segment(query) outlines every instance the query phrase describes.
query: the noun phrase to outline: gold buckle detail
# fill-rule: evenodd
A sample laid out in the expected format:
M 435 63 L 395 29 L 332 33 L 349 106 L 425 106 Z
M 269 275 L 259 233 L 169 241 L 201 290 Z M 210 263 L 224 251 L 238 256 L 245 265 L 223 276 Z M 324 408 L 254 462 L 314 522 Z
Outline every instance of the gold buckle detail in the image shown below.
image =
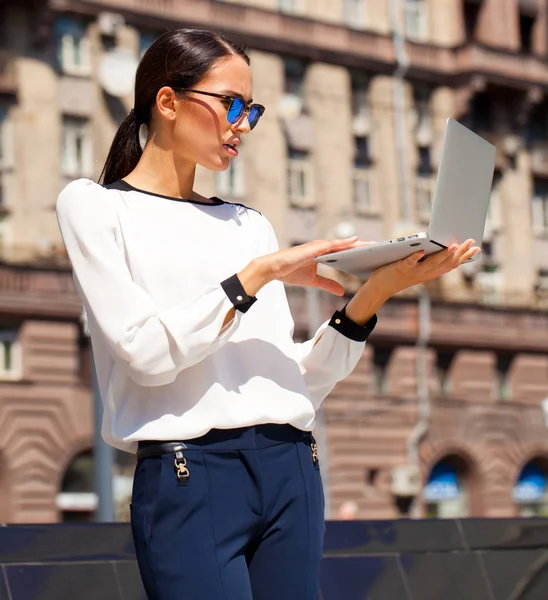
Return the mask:
M 175 468 L 177 477 L 179 481 L 182 481 L 188 479 L 190 474 L 188 469 L 186 466 L 186 459 L 181 456 L 180 458 L 176 457 L 174 461 Z
M 319 462 L 318 447 L 317 443 L 313 442 L 310 446 L 312 454 L 312 458 L 314 466 L 318 466 Z

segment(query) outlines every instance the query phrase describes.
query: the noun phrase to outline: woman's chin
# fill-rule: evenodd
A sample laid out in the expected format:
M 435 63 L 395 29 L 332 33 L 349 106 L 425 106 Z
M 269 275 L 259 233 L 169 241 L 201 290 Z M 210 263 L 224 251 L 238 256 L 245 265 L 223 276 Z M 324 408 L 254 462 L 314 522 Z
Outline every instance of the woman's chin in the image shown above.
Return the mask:
M 218 155 L 218 156 L 212 158 L 205 161 L 198 163 L 203 167 L 210 170 L 218 171 L 222 171 L 226 170 L 229 166 L 230 162 L 230 157 L 226 156 L 222 156 Z

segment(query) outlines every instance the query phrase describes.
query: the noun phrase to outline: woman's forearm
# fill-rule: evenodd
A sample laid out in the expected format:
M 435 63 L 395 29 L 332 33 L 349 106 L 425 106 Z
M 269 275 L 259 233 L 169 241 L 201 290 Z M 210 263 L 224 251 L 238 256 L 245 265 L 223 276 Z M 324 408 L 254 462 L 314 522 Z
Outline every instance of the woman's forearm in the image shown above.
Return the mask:
M 381 287 L 376 284 L 374 280 L 370 279 L 363 285 L 349 302 L 346 307 L 345 313 L 347 317 L 359 325 L 364 326 L 377 312 L 380 308 L 390 297 Z

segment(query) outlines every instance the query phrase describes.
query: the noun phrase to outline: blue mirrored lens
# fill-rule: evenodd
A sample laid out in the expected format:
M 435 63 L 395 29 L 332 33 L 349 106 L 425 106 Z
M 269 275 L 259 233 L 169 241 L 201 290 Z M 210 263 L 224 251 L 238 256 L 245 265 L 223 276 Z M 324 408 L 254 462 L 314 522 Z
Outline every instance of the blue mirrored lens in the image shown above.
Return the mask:
M 239 98 L 234 98 L 229 108 L 227 115 L 227 119 L 230 124 L 234 124 L 239 121 L 245 109 L 245 104 L 243 100 Z
M 260 110 L 258 107 L 252 107 L 249 113 L 248 120 L 250 128 L 251 129 L 253 129 L 257 124 L 259 120 L 261 115 Z

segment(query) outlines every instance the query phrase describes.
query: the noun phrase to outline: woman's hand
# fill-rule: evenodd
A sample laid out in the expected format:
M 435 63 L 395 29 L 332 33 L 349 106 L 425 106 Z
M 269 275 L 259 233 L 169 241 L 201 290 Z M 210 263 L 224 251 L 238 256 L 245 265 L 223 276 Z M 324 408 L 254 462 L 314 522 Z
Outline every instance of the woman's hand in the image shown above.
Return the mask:
M 346 308 L 346 313 L 349 318 L 358 324 L 365 325 L 369 320 L 390 297 L 403 290 L 416 285 L 439 277 L 457 268 L 479 252 L 481 248 L 474 246 L 474 240 L 468 240 L 460 245 L 454 244 L 446 249 L 424 258 L 424 251 L 417 252 L 407 258 L 377 269 L 349 302 Z
M 276 280 L 295 285 L 316 287 L 340 296 L 344 295 L 344 286 L 331 279 L 317 274 L 318 265 L 313 259 L 323 255 L 349 249 L 362 244 L 357 241 L 357 235 L 350 238 L 328 241 L 320 240 L 314 241 L 275 252 L 256 259 L 237 275 L 248 294 L 255 295 L 260 288 L 270 281 Z
M 381 289 L 390 297 L 396 293 L 413 286 L 439 277 L 457 268 L 479 252 L 481 248 L 474 246 L 474 240 L 469 239 L 461 245 L 454 244 L 445 249 L 424 258 L 424 251 L 417 252 L 407 258 L 380 268 L 372 274 L 369 280 L 372 284 Z

